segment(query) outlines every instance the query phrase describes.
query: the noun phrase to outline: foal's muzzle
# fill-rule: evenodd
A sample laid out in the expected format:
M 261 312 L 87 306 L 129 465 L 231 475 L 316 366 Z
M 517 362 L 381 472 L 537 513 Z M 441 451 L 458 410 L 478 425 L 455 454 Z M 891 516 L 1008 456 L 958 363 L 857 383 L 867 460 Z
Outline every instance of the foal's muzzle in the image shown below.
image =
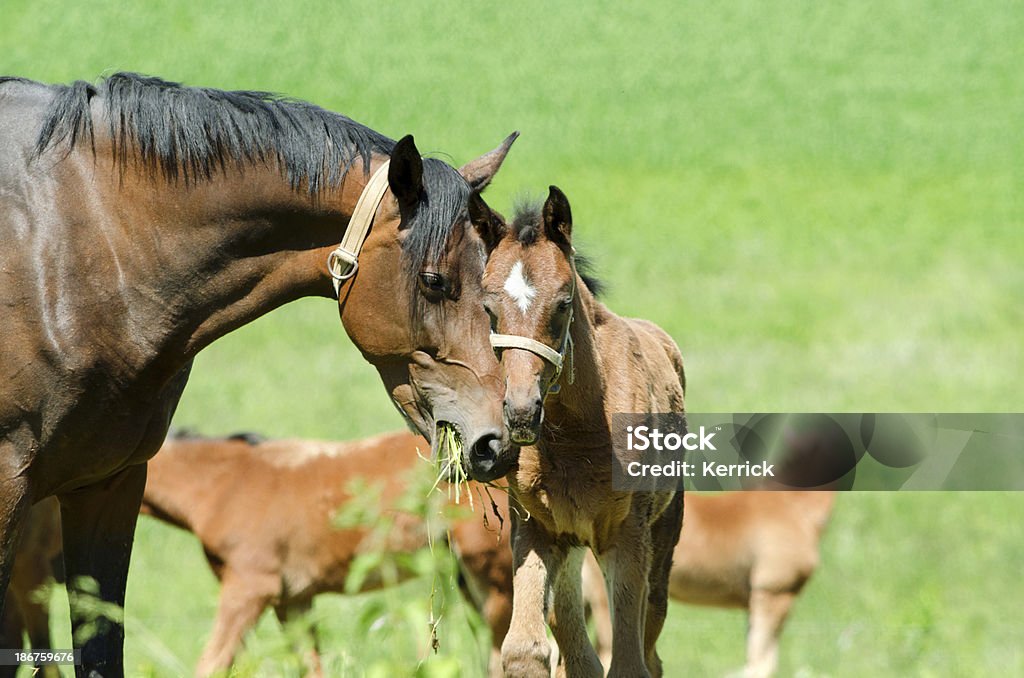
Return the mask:
M 543 419 L 543 401 L 537 388 L 535 393 L 518 402 L 507 395 L 504 410 L 505 423 L 512 441 L 518 445 L 534 445 L 537 441 Z

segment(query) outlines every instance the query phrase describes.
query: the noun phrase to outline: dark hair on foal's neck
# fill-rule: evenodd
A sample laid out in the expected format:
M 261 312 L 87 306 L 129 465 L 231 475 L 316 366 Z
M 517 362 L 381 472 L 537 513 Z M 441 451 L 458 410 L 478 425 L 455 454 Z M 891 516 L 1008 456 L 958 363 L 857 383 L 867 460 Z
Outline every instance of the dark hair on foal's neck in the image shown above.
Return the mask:
M 519 197 L 515 201 L 513 208 L 513 217 L 510 224 L 511 232 L 518 242 L 525 246 L 534 245 L 543 233 L 543 202 L 535 199 Z M 591 293 L 598 298 L 606 291 L 606 284 L 593 273 L 594 264 L 588 257 L 577 252 L 575 259 L 576 270 L 583 282 Z

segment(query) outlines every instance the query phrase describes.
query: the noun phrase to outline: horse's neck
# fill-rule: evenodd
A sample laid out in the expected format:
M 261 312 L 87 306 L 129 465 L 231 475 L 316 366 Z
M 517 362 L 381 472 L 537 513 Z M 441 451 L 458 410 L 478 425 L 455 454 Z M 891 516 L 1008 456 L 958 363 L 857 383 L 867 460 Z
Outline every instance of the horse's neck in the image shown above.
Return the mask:
M 110 321 L 130 328 L 136 345 L 149 350 L 138 357 L 136 372 L 153 367 L 169 376 L 210 342 L 285 303 L 308 295 L 330 296 L 331 288 L 326 273 L 326 253 L 340 241 L 355 201 L 365 181 L 363 171 L 351 171 L 340 186 L 314 198 L 291 188 L 276 166 L 229 167 L 209 180 L 189 185 L 143 176 L 115 179 L 103 197 L 117 206 L 118 222 L 111 233 L 94 233 L 94 243 L 82 246 L 103 248 L 99 259 L 113 262 L 123 284 L 113 292 L 124 299 L 119 305 L 130 318 L 110 317 Z M 93 226 L 100 232 L 105 227 L 99 222 Z
M 550 396 L 546 405 L 545 418 L 559 433 L 559 437 L 568 432 L 592 432 L 596 430 L 603 430 L 605 418 L 605 382 L 595 323 L 599 303 L 581 281 L 577 279 L 577 295 L 574 302 L 573 321 L 570 330 L 572 342 L 572 362 L 570 366 L 567 355 L 565 369 L 560 381 L 561 387 L 559 394 Z M 572 370 L 571 384 L 568 370 Z

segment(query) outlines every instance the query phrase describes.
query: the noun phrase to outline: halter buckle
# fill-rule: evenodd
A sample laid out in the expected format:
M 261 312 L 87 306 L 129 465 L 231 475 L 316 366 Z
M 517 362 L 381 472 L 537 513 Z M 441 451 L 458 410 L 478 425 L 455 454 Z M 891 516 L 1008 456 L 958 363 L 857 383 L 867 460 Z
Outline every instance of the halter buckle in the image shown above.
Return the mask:
M 356 255 L 339 247 L 331 252 L 328 256 L 327 261 L 327 266 L 329 273 L 332 278 L 336 294 L 339 292 L 341 284 L 355 275 L 358 269 L 358 262 Z

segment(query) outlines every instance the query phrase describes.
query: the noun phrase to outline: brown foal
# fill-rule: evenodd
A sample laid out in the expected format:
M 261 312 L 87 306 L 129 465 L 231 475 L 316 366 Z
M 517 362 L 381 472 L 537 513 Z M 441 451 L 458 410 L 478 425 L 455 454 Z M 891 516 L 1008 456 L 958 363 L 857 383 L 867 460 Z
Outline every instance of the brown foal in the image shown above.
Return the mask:
M 683 360 L 671 337 L 648 321 L 620 318 L 598 302 L 575 269 L 570 206 L 563 193 L 553 186 L 541 210 L 520 210 L 509 226 L 501 224 L 484 237 L 490 249 L 484 277 L 485 303 L 490 313 L 506 385 L 505 416 L 514 445 L 501 462 L 510 484 L 514 583 L 514 600 L 511 625 L 502 647 L 502 662 L 507 676 L 548 677 L 552 670 L 546 630 L 549 624 L 560 651 L 558 671 L 569 676 L 601 676 L 604 670 L 587 635 L 581 589 L 581 567 L 588 548 L 602 565 L 612 601 L 613 649 L 609 676 L 660 676 L 662 667 L 655 648 L 667 610 L 669 568 L 682 521 L 682 493 L 667 492 L 632 492 L 613 489 L 611 413 L 682 413 L 684 408 Z

